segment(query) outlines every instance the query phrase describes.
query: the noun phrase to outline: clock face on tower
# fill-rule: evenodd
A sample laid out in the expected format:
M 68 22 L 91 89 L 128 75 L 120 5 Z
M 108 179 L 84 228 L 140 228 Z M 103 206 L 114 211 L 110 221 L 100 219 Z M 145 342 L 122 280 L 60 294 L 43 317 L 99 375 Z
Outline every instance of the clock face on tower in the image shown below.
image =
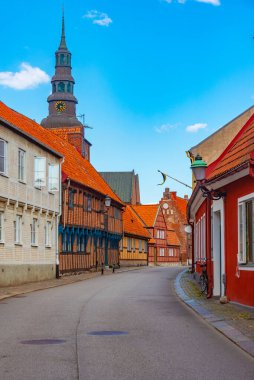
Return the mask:
M 169 207 L 170 206 L 166 203 L 164 203 L 163 206 L 164 209 L 168 209 Z
M 66 109 L 66 105 L 65 102 L 61 101 L 57 101 L 55 104 L 55 109 L 59 112 L 61 112 L 65 110 Z

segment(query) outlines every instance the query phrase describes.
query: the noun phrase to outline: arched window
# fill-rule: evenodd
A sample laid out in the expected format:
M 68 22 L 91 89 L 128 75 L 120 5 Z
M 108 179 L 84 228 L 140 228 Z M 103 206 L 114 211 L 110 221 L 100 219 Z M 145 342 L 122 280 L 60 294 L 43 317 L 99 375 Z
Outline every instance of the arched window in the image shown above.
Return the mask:
M 71 84 L 72 83 L 68 82 L 67 87 L 67 92 L 71 93 Z
M 70 63 L 70 58 L 69 53 L 66 58 L 67 62 L 67 65 L 71 64 Z
M 60 54 L 60 64 L 65 64 L 65 55 L 64 54 Z
M 58 83 L 58 92 L 65 92 L 65 84 L 63 82 L 59 82 L 61 83 Z

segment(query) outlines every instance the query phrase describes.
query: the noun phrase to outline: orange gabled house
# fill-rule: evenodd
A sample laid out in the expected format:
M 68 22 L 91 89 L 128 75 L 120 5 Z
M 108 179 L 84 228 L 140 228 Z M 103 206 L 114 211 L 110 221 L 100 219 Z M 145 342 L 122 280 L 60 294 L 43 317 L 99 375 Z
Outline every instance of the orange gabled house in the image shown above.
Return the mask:
M 195 272 L 200 274 L 200 263 L 205 261 L 208 274 L 208 296 L 221 296 L 223 301 L 227 300 L 254 307 L 254 176 L 254 115 L 247 122 L 238 133 L 217 160 L 210 164 L 206 170 L 206 179 L 205 186 L 216 194 L 220 194 L 220 199 L 214 200 L 202 196 L 201 188 L 197 185 L 188 204 L 188 217 L 194 228 L 194 252 Z
M 91 163 L 80 154 L 76 148 L 49 130 L 44 128 L 32 120 L 8 107 L 2 102 L 0 102 L 0 116 L 1 120 L 12 124 L 17 130 L 21 130 L 29 136 L 55 151 L 59 153 L 64 158 L 61 166 L 62 182 L 61 199 L 61 207 L 62 213 L 59 225 L 59 247 L 60 259 L 58 265 L 61 273 L 87 270 L 104 266 L 119 264 L 119 243 L 122 238 L 123 230 L 122 212 L 124 204 L 108 185 L 91 164 Z M 104 203 L 106 199 L 110 201 L 110 207 Z
M 150 234 L 144 226 L 136 214 L 133 210 L 131 206 L 127 205 L 125 210 L 123 213 L 123 238 L 120 245 L 120 266 L 141 266 L 148 265 L 148 243 L 151 238 Z
M 171 265 L 174 263 L 179 263 L 179 246 L 174 246 L 176 245 L 170 243 L 170 237 L 172 238 L 172 235 L 170 236 L 170 231 L 168 231 L 166 222 L 161 205 L 157 204 L 153 204 L 149 205 L 143 205 L 131 206 L 144 225 L 149 232 L 152 238 L 149 242 L 148 247 L 149 254 L 148 257 L 148 261 L 149 265 L 159 265 L 164 266 Z M 174 243 L 176 242 L 175 235 L 174 237 Z

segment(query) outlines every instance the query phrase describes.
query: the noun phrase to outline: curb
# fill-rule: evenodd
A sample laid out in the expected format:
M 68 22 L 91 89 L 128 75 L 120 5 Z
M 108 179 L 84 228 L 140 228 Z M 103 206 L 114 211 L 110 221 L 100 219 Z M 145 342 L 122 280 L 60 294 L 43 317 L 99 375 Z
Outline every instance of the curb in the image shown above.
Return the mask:
M 188 296 L 184 291 L 181 286 L 180 282 L 182 275 L 188 271 L 186 269 L 178 274 L 175 280 L 175 289 L 176 293 L 181 300 L 189 307 L 193 310 L 205 320 L 213 327 L 222 334 L 251 356 L 254 357 L 254 341 L 249 338 L 238 330 L 233 327 L 226 322 L 220 319 L 214 314 L 210 312 L 203 307 L 198 304 L 198 302 Z
M 67 277 L 64 276 L 59 279 L 53 279 L 53 280 L 52 283 L 48 284 L 41 282 L 40 284 L 35 282 L 26 284 L 20 285 L 20 287 L 25 286 L 31 286 L 31 288 L 25 289 L 18 289 L 18 286 L 14 286 L 13 292 L 1 295 L 0 296 L 0 302 L 5 299 L 17 296 L 34 292 L 53 288 L 72 284 L 92 279 L 97 277 L 101 277 L 100 271 L 96 272 L 88 272 L 87 277 L 79 278 L 79 275 L 74 275 Z M 109 275 L 118 274 L 126 272 L 148 268 L 147 265 L 143 267 L 126 267 L 126 269 L 120 269 L 114 272 L 114 273 L 110 270 L 104 272 L 104 275 Z M 11 287 L 9 287 L 9 288 L 11 292 Z M 57 282 L 53 282 L 54 280 Z M 1 292 L 1 287 L 0 290 Z

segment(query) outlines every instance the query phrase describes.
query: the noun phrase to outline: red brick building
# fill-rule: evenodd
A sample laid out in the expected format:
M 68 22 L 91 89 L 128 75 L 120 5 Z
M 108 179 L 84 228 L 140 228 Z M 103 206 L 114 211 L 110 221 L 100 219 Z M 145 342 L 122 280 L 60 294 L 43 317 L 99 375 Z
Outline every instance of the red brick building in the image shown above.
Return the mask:
M 170 265 L 174 264 L 179 263 L 180 254 L 180 250 L 179 243 L 175 234 L 173 230 L 168 231 L 166 222 L 162 207 L 158 204 L 153 204 L 151 205 L 146 205 L 132 206 L 132 207 L 140 219 L 151 235 L 152 239 L 149 243 L 149 250 L 148 261 L 150 265 Z

